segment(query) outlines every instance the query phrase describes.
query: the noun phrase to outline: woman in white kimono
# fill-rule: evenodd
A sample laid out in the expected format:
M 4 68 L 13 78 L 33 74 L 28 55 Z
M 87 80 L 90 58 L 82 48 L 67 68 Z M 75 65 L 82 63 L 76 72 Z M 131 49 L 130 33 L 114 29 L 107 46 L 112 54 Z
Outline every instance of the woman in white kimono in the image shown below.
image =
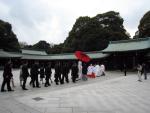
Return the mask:
M 95 73 L 96 77 L 100 77 L 102 73 L 101 69 L 98 63 L 97 65 L 96 63 L 95 68 Z
M 78 79 L 81 79 L 82 77 L 82 62 L 80 60 L 78 63 Z
M 91 64 L 89 65 L 87 71 L 88 69 L 87 76 L 91 78 L 95 78 L 94 70 L 94 66 Z
M 100 75 L 105 76 L 105 67 L 102 63 L 100 67 L 101 68 L 102 74 Z
M 138 73 L 138 81 L 141 82 L 142 82 L 141 74 L 142 68 L 142 67 L 139 63 L 137 67 Z

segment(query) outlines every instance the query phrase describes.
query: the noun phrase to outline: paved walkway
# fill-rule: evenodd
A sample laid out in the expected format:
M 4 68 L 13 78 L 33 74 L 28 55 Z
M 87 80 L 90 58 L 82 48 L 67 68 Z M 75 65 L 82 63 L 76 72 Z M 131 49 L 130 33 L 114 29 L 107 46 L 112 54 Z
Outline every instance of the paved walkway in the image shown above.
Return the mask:
M 107 72 L 107 76 L 99 77 L 95 79 L 89 79 L 89 80 L 85 82 L 83 81 L 79 81 L 75 84 L 71 83 L 57 86 L 53 83 L 51 87 L 45 88 L 43 85 L 42 88 L 31 88 L 28 84 L 27 88 L 30 90 L 26 91 L 22 91 L 20 87 L 19 88 L 18 75 L 18 70 L 14 71 L 16 84 L 17 86 L 14 92 L 10 92 L 0 93 L 0 113 L 150 113 L 150 75 L 149 73 L 148 80 L 143 80 L 143 82 L 138 82 L 136 73 L 131 73 L 126 76 L 123 76 L 123 74 L 119 72 Z M 1 74 L 3 72 L 0 72 L 0 76 Z

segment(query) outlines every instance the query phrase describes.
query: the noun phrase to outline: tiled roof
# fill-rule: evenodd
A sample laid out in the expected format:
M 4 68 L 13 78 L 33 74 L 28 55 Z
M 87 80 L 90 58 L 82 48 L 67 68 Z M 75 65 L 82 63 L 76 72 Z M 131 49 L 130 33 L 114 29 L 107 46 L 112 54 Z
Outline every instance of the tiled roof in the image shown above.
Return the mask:
M 119 41 L 114 41 L 110 42 L 110 43 L 107 48 L 101 51 L 87 52 L 85 52 L 90 58 L 95 59 L 105 58 L 106 57 L 110 55 L 105 53 L 117 52 L 134 51 L 142 50 L 146 49 L 150 49 L 150 37 L 147 38 L 135 39 Z M 0 58 L 15 58 L 17 57 L 23 59 L 41 60 L 72 60 L 77 58 L 75 57 L 74 53 L 55 54 L 51 54 L 47 55 L 45 51 L 40 51 L 26 50 L 22 50 L 22 55 L 21 53 L 17 53 L 7 52 L 0 49 Z M 103 54 L 104 53 L 106 54 Z
M 0 49 L 0 58 L 20 58 L 22 56 L 19 54 L 15 54 L 17 53 L 2 51 L 4 50 Z
M 117 41 L 111 41 L 106 49 L 102 50 L 102 52 L 122 52 L 129 51 L 133 51 L 137 50 L 135 51 L 139 50 L 150 49 L 150 37 L 146 38 L 134 39 L 127 40 Z
M 37 55 L 46 55 L 48 54 L 44 51 L 42 51 L 30 50 L 22 49 L 22 54 L 26 54 Z
M 73 60 L 77 59 L 74 54 L 75 53 L 69 53 L 67 54 L 54 54 L 41 56 L 37 55 L 24 55 L 23 54 L 22 59 L 27 59 L 42 60 Z M 103 58 L 109 56 L 109 54 L 105 54 L 98 52 L 100 53 L 87 53 L 87 56 L 88 54 L 90 58 L 94 59 Z

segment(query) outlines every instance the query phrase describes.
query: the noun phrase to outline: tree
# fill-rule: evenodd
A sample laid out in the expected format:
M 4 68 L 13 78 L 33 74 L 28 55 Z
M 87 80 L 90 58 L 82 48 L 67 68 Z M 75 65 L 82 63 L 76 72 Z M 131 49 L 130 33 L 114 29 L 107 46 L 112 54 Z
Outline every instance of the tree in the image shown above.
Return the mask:
M 148 37 L 150 36 L 150 11 L 149 11 L 145 14 L 143 14 L 145 15 L 141 18 L 140 23 L 138 27 L 139 33 L 139 38 L 143 38 Z
M 55 45 L 52 47 L 48 49 L 47 53 L 50 54 L 57 54 L 62 53 L 63 43 L 59 43 L 61 44 Z
M 49 44 L 49 43 L 43 40 L 39 41 L 38 43 L 31 45 L 26 45 L 25 44 L 24 49 L 36 50 L 45 51 L 48 53 L 49 53 L 49 48 L 50 50 L 52 46 L 53 48 L 53 44 Z
M 109 41 L 113 41 L 120 40 L 129 39 L 129 35 L 126 31 L 123 26 L 123 18 L 121 18 L 118 12 L 111 11 L 103 14 L 99 14 L 92 18 L 85 16 L 87 17 L 79 17 L 76 21 L 72 29 L 69 33 L 69 35 L 65 41 L 64 42 L 64 48 L 66 48 L 73 52 L 77 50 L 88 51 L 93 51 L 102 50 L 107 47 Z
M 20 46 L 17 38 L 15 34 L 13 33 L 11 24 L 7 23 L 9 22 L 5 22 L 1 20 L 0 21 L 0 49 L 7 50 L 5 51 L 9 51 L 22 52 L 20 50 Z
M 50 44 L 43 40 L 39 41 L 38 43 L 34 44 L 32 48 L 36 50 L 48 50 L 50 48 Z
M 27 42 L 19 42 L 19 44 L 21 48 L 26 48 L 24 47 L 28 46 Z

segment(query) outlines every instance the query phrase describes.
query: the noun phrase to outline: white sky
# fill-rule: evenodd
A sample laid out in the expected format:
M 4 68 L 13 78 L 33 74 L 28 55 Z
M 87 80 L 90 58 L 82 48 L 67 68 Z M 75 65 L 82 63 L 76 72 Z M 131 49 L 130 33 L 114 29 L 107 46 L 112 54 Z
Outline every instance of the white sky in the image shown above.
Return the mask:
M 125 29 L 129 32 L 131 36 L 133 36 L 137 30 L 139 23 L 140 20 L 146 12 L 150 10 L 150 0 L 0 0 L 0 19 L 1 19 L 8 22 L 12 24 L 13 30 L 15 34 L 16 34 L 19 41 L 23 41 L 28 43 L 29 44 L 34 44 L 38 42 L 40 40 L 46 40 L 47 42 L 56 44 L 63 43 L 76 20 L 78 18 L 81 16 L 88 16 L 92 17 L 97 15 L 98 14 L 104 13 L 108 11 L 116 11 L 120 13 L 121 17 L 123 17 L 124 21 L 124 25 Z

